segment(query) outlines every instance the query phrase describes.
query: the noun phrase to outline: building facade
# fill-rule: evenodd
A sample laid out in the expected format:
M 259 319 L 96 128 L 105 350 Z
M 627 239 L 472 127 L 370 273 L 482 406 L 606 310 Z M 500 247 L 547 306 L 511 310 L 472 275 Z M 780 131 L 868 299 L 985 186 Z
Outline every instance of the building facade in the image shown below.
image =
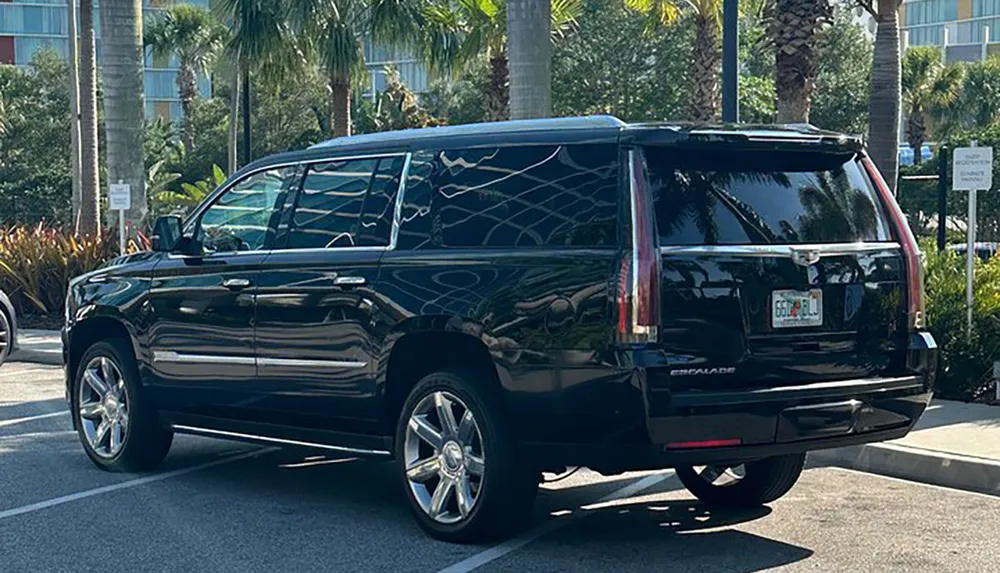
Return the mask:
M 898 15 L 910 46 L 943 46 L 947 35 L 947 61 L 973 61 L 981 59 L 984 53 L 983 44 L 987 44 L 986 51 L 990 55 L 1000 53 L 1000 0 L 905 0 Z
M 48 48 L 67 58 L 69 49 L 67 0 L 0 0 L 0 64 L 28 65 L 37 50 Z M 175 120 L 181 118 L 181 108 L 176 81 L 178 70 L 177 63 L 174 59 L 163 61 L 152 58 L 147 50 L 144 74 L 145 111 L 148 118 L 160 117 Z M 428 82 L 426 71 L 418 60 L 399 51 L 365 42 L 365 53 L 370 79 L 363 95 L 370 98 L 372 91 L 385 89 L 385 67 L 390 64 L 397 69 L 404 83 L 414 91 L 420 93 L 426 90 Z M 176 2 L 172 0 L 143 0 L 145 18 L 149 17 L 157 11 Z M 211 95 L 211 79 L 206 77 L 199 77 L 199 90 L 205 97 Z M 95 20 L 99 64 L 100 60 L 100 23 L 98 10 L 95 5 Z M 184 3 L 208 7 L 209 0 L 183 0 Z

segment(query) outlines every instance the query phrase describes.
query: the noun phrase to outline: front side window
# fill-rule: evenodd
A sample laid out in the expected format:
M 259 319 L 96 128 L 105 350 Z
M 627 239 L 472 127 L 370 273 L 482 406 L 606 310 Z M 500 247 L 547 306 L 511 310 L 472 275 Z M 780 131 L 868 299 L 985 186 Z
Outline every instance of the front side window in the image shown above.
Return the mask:
M 261 250 L 266 247 L 272 218 L 283 201 L 285 184 L 294 176 L 294 170 L 289 168 L 264 171 L 249 176 L 236 184 L 219 196 L 211 206 L 201 215 L 195 237 L 202 242 L 206 254 Z

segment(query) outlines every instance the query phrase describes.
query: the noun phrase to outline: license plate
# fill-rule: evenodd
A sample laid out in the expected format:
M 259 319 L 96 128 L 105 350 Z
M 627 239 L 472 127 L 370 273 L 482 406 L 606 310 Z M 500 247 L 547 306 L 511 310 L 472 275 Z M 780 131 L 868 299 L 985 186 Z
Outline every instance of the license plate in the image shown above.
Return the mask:
M 822 325 L 823 320 L 822 289 L 813 289 L 808 291 L 782 290 L 772 291 L 772 328 L 814 327 Z

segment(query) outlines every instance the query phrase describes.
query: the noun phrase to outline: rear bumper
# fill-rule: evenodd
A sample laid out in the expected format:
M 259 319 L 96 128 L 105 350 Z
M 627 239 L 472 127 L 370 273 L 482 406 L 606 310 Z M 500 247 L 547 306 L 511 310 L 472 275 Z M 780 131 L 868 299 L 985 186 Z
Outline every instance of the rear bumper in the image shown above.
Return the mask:
M 700 392 L 674 392 L 649 384 L 649 369 L 639 367 L 634 370 L 635 387 L 641 388 L 645 403 L 643 420 L 636 420 L 633 428 L 617 435 L 630 437 L 585 444 L 563 443 L 556 444 L 525 442 L 524 447 L 536 462 L 547 467 L 584 465 L 605 473 L 724 462 L 744 462 L 767 457 L 895 439 L 906 436 L 930 403 L 937 356 L 936 346 L 930 334 L 918 333 L 911 339 L 906 376 L 833 381 L 744 391 Z

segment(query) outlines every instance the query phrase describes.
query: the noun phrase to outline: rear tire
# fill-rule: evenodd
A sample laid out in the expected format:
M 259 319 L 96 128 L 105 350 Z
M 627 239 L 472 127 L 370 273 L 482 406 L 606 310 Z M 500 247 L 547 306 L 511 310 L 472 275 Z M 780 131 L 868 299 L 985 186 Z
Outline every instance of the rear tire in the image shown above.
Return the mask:
M 744 470 L 742 477 L 733 476 L 729 481 L 719 481 L 731 468 L 724 466 L 707 466 L 699 471 L 690 466 L 676 468 L 677 477 L 690 492 L 707 505 L 723 508 L 752 508 L 775 501 L 787 493 L 797 481 L 803 469 L 805 458 L 805 453 L 772 457 L 743 464 Z
M 0 307 L 0 366 L 2 366 L 9 356 L 12 350 L 16 335 L 13 331 L 12 322 L 4 309 Z
M 474 383 L 476 373 L 445 371 L 430 374 L 417 383 L 404 404 L 397 425 L 395 448 L 401 480 L 413 515 L 423 530 L 436 539 L 449 542 L 468 543 L 490 540 L 508 536 L 524 523 L 536 496 L 540 472 L 520 460 L 501 410 L 499 396 Z
M 120 338 L 95 343 L 84 353 L 75 376 L 71 391 L 71 405 L 74 424 L 87 456 L 101 469 L 119 472 L 139 472 L 151 470 L 161 463 L 171 446 L 173 433 L 160 425 L 157 413 L 141 384 L 137 365 L 129 342 Z

